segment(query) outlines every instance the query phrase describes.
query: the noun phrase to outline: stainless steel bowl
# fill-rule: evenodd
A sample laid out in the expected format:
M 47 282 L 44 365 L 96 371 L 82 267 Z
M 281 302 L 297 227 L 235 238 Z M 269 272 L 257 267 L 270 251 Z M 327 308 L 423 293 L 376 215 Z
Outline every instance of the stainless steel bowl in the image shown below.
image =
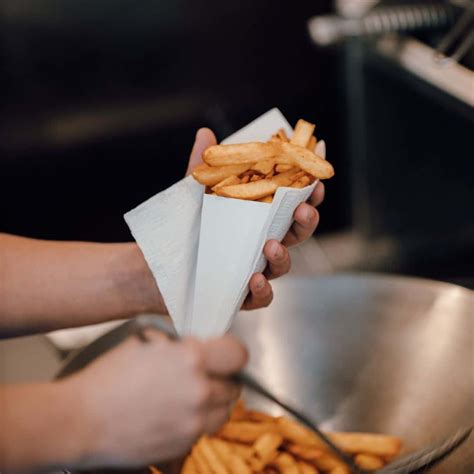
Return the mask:
M 414 450 L 474 422 L 473 362 L 474 296 L 470 290 L 447 284 L 410 278 L 376 275 L 355 275 L 346 274 L 319 278 L 285 278 L 274 283 L 275 300 L 271 307 L 264 310 L 239 314 L 231 330 L 246 342 L 251 354 L 250 371 L 271 390 L 324 423 L 328 429 L 390 433 L 402 437 L 407 451 Z M 89 346 L 66 365 L 63 375 L 76 370 L 121 340 L 126 334 L 125 328 L 118 328 Z M 461 474 L 474 472 L 474 442 L 472 437 L 461 448 L 431 472 Z M 249 404 L 279 414 L 277 408 L 250 393 L 244 393 Z
M 242 314 L 236 319 L 233 331 L 247 343 L 251 351 L 250 371 L 276 393 L 324 422 L 325 428 L 337 430 L 372 431 L 398 435 L 403 439 L 407 451 L 415 450 L 458 429 L 474 422 L 474 351 L 473 340 L 474 318 L 474 294 L 470 290 L 447 284 L 410 278 L 376 275 L 338 275 L 324 278 L 290 278 L 275 282 L 275 301 L 269 309 Z M 464 446 L 431 472 L 439 473 L 474 473 L 474 444 L 472 435 Z M 249 393 L 247 399 L 253 405 L 279 414 L 278 409 Z

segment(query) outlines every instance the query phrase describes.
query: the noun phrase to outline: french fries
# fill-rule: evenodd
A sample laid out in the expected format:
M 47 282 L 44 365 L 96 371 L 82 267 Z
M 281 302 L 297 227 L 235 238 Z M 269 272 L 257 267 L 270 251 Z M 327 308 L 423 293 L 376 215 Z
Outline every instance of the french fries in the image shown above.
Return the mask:
M 162 472 L 154 466 L 153 467 L 152 465 L 148 467 L 149 471 L 150 474 L 162 474 Z M 194 472 L 189 470 L 185 472 L 189 473 L 187 474 L 191 474 Z M 184 470 L 183 471 L 184 473 Z
M 216 189 L 215 191 L 219 196 L 223 196 L 246 200 L 258 200 L 267 196 L 273 195 L 280 186 L 290 186 L 295 181 L 301 178 L 301 172 L 292 168 L 290 171 L 276 175 L 271 178 L 252 182 L 244 179 L 249 177 L 247 176 L 241 180 L 243 184 L 239 184 L 230 186 L 224 186 Z
M 298 188 L 303 188 L 309 185 L 310 183 L 310 178 L 306 175 L 305 175 L 300 178 L 292 183 L 291 187 Z
M 313 134 L 310 139 L 306 147 L 307 148 L 312 151 L 315 152 L 316 147 L 317 143 L 317 140 L 315 136 Z
M 298 464 L 295 458 L 290 454 L 286 452 L 281 452 L 277 457 L 273 464 L 282 474 L 299 474 L 299 469 Z
M 334 175 L 334 171 L 332 165 L 324 159 L 315 154 L 306 148 L 291 144 L 292 143 L 283 143 L 278 146 L 281 147 L 282 153 L 276 157 L 277 163 L 282 164 L 290 164 L 298 167 L 309 174 L 318 179 L 329 179 Z
M 299 461 L 298 464 L 300 474 L 318 474 L 319 471 L 318 471 L 316 467 L 308 463 L 302 462 L 304 461 Z
M 365 454 L 357 454 L 355 457 L 355 461 L 357 465 L 363 469 L 374 470 L 382 468 L 384 464 L 383 460 L 379 457 L 373 455 Z
M 275 168 L 275 171 L 279 173 L 282 173 L 290 170 L 291 168 L 292 170 L 292 165 L 278 164 L 277 164 Z
M 284 417 L 276 417 L 254 410 L 247 409 L 241 400 L 236 405 L 230 419 L 213 438 L 206 435 L 200 438 L 183 464 L 181 474 L 324 474 L 350 474 L 350 468 L 326 447 L 316 434 L 298 422 Z M 398 454 L 401 448 L 401 441 L 396 437 L 378 434 L 362 433 L 328 433 L 332 440 L 346 452 L 352 456 L 356 464 L 363 469 L 380 469 L 386 464 L 386 460 Z
M 240 184 L 241 180 L 235 175 L 231 175 L 221 181 L 215 185 L 211 190 L 215 192 L 216 189 L 220 187 L 238 184 Z
M 401 445 L 400 439 L 395 437 L 380 434 L 364 433 L 333 433 L 330 435 L 332 441 L 336 444 L 344 451 L 350 454 L 354 454 L 361 453 L 370 454 L 382 457 L 393 457 L 400 451 Z
M 272 171 L 276 164 L 276 160 L 274 158 L 270 158 L 270 159 L 259 161 L 254 165 L 251 168 L 251 170 L 258 172 L 264 175 L 268 174 Z
M 199 449 L 203 456 L 206 460 L 213 474 L 230 474 L 230 470 L 226 467 L 226 463 L 218 456 L 215 446 L 207 436 L 203 436 L 198 442 L 195 449 Z
M 252 468 L 256 471 L 263 470 L 267 464 L 269 464 L 276 459 L 279 454 L 278 449 L 283 442 L 283 438 L 279 433 L 269 432 L 260 436 L 255 442 L 253 446 L 253 452 L 249 462 Z
M 297 123 L 295 127 L 293 135 L 289 143 L 303 147 L 307 147 L 310 141 L 314 131 L 315 125 L 300 119 Z
M 204 163 L 197 166 L 193 172 L 194 178 L 200 183 L 210 187 L 214 186 L 225 179 L 233 175 L 239 175 L 251 168 L 252 164 L 235 164 L 227 166 L 211 167 Z
M 316 126 L 303 120 L 299 120 L 290 140 L 283 129 L 278 130 L 267 143 L 261 142 L 210 146 L 203 154 L 203 163 L 194 170 L 193 177 L 202 184 L 206 185 L 209 193 L 214 193 L 219 196 L 237 199 L 251 200 L 271 203 L 273 195 L 279 187 L 286 186 L 297 188 L 303 188 L 310 185 L 317 179 L 328 179 L 334 175 L 334 170 L 331 164 L 319 156 L 315 152 L 317 140 L 313 133 Z M 288 173 L 294 171 L 303 173 L 293 179 L 289 179 Z
M 280 149 L 279 143 L 274 142 L 270 143 L 254 142 L 239 144 L 215 145 L 207 148 L 202 157 L 204 162 L 210 166 L 218 167 L 220 166 L 242 164 L 250 163 L 252 165 L 258 161 L 269 159 L 277 156 Z
M 186 459 L 182 468 L 182 474 L 198 474 L 197 468 L 196 468 L 193 457 L 189 456 Z M 152 472 L 151 474 L 157 474 Z
M 230 441 L 244 443 L 253 443 L 262 435 L 271 432 L 276 432 L 277 430 L 276 424 L 272 422 L 256 422 L 242 421 L 234 422 L 230 421 L 224 426 L 219 433 L 219 436 Z
M 289 142 L 289 140 L 284 129 L 283 130 L 282 128 L 278 130 L 277 135 L 280 140 L 280 141 L 285 142 Z

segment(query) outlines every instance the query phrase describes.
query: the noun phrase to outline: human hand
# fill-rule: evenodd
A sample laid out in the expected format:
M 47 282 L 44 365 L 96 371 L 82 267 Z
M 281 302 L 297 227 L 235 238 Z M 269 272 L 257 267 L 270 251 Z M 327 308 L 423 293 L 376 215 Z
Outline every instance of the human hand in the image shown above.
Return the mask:
M 131 338 L 97 360 L 82 371 L 63 382 L 74 386 L 72 393 L 78 394 L 85 418 L 83 425 L 89 426 L 81 468 L 101 465 L 121 467 L 137 466 L 173 458 L 187 452 L 201 434 L 215 432 L 227 419 L 233 404 L 238 398 L 241 389 L 228 378 L 245 366 L 247 358 L 246 350 L 236 339 L 229 335 L 204 342 L 193 339 L 186 339 L 181 342 L 171 341 L 161 334 L 153 330 L 147 330 L 148 343 L 144 343 L 135 338 Z
M 281 243 L 275 240 L 268 241 L 264 247 L 263 252 L 269 263 L 263 273 L 255 273 L 251 278 L 249 284 L 250 292 L 243 305 L 243 309 L 255 309 L 268 306 L 274 297 L 269 280 L 280 277 L 289 272 L 291 263 L 288 247 L 302 243 L 313 234 L 319 222 L 319 214 L 316 207 L 320 205 L 324 199 L 325 190 L 323 182 L 319 181 L 308 201 L 299 205 L 295 211 L 294 216 L 295 221 Z M 191 153 L 186 174 L 190 174 L 194 168 L 202 162 L 202 154 L 207 148 L 218 143 L 214 134 L 209 128 L 200 128 L 197 133 L 194 145 Z

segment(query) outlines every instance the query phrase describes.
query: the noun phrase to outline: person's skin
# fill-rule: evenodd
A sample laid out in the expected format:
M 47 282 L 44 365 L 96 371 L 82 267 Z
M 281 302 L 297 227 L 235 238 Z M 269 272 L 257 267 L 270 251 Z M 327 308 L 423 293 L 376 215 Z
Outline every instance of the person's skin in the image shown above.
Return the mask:
M 21 334 L 35 332 L 43 332 L 68 327 L 80 326 L 133 316 L 142 312 L 154 312 L 163 314 L 167 312 L 162 296 L 136 243 L 106 244 L 79 242 L 60 242 L 44 241 L 0 234 L 0 333 Z M 319 182 L 308 203 L 300 205 L 294 213 L 295 222 L 281 244 L 274 240 L 267 242 L 263 250 L 269 264 L 263 274 L 255 273 L 249 283 L 250 293 L 243 305 L 243 309 L 254 309 L 269 305 L 273 297 L 271 286 L 268 281 L 286 274 L 291 266 L 288 247 L 302 242 L 311 236 L 319 222 L 319 215 L 315 207 L 324 199 L 324 184 Z M 201 155 L 206 148 L 216 143 L 216 139 L 211 130 L 204 128 L 198 131 L 189 162 L 188 173 L 201 162 Z
M 240 390 L 228 378 L 246 365 L 246 350 L 232 335 L 204 342 L 188 338 L 178 343 L 149 330 L 149 345 L 131 338 L 78 373 L 63 380 L 41 384 L 0 386 L 0 471 L 10 472 L 112 465 L 126 467 L 164 460 L 185 453 L 202 433 L 212 433 L 224 423 Z M 136 244 L 108 244 L 47 242 L 0 234 L 0 334 L 36 332 L 95 323 L 131 316 L 141 312 L 167 312 L 155 282 Z M 314 232 L 319 216 L 314 206 L 323 200 L 324 187 L 319 183 L 308 204 L 301 204 L 295 212 L 295 223 L 281 245 L 274 241 L 267 242 L 264 251 L 269 263 L 264 274 L 255 274 L 251 279 L 249 296 L 243 306 L 247 309 L 262 307 L 271 303 L 272 291 L 268 280 L 285 274 L 291 268 L 287 246 L 302 242 Z M 217 141 L 209 129 L 200 129 L 190 159 L 189 171 L 200 162 L 202 151 Z
M 189 339 L 174 343 L 151 329 L 147 335 L 151 341 L 145 344 L 135 338 L 131 338 L 95 361 L 77 374 L 58 382 L 0 387 L 0 472 L 15 472 L 50 471 L 56 469 L 82 469 L 101 466 L 133 467 L 170 459 L 187 452 L 201 434 L 215 432 L 228 418 L 232 406 L 239 394 L 239 389 L 228 377 L 243 367 L 247 359 L 246 351 L 239 341 L 230 336 L 204 342 Z

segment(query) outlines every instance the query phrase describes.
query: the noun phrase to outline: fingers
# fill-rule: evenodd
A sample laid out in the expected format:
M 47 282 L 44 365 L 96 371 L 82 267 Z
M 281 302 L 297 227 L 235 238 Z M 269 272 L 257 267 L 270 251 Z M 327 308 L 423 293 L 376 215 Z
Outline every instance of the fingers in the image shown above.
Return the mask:
M 231 404 L 218 407 L 208 413 L 205 421 L 204 432 L 208 434 L 213 434 L 220 429 L 225 422 L 229 419 L 231 410 Z
M 306 203 L 302 203 L 297 208 L 294 215 L 295 221 L 290 230 L 285 237 L 282 243 L 286 246 L 292 246 L 301 243 L 310 237 L 314 232 L 319 222 L 319 213 L 315 208 Z
M 275 240 L 272 240 L 267 242 L 264 248 L 264 254 L 268 262 L 267 268 L 265 270 L 265 275 L 269 280 L 280 277 L 289 272 L 291 265 L 291 260 L 287 248 Z
M 250 310 L 268 306 L 271 302 L 273 298 L 273 292 L 271 286 L 263 274 L 259 273 L 255 273 L 251 278 L 249 284 L 249 294 L 243 305 L 243 309 Z
M 202 343 L 203 357 L 202 362 L 204 368 L 208 374 L 218 376 L 228 376 L 233 374 L 240 370 L 246 363 L 248 359 L 248 354 L 246 348 L 235 338 L 229 335 Z
M 325 196 L 325 186 L 323 182 L 319 180 L 313 192 L 308 200 L 308 203 L 314 207 L 316 207 L 320 205 L 323 201 Z
M 210 389 L 209 406 L 215 406 L 226 405 L 229 407 L 237 400 L 241 393 L 241 389 L 238 384 L 233 382 L 230 379 L 218 378 L 215 377 L 210 379 L 209 385 Z
M 202 128 L 198 130 L 190 157 L 187 170 L 185 175 L 189 175 L 196 166 L 203 162 L 201 158 L 204 151 L 209 147 L 218 143 L 213 132 L 208 128 Z

